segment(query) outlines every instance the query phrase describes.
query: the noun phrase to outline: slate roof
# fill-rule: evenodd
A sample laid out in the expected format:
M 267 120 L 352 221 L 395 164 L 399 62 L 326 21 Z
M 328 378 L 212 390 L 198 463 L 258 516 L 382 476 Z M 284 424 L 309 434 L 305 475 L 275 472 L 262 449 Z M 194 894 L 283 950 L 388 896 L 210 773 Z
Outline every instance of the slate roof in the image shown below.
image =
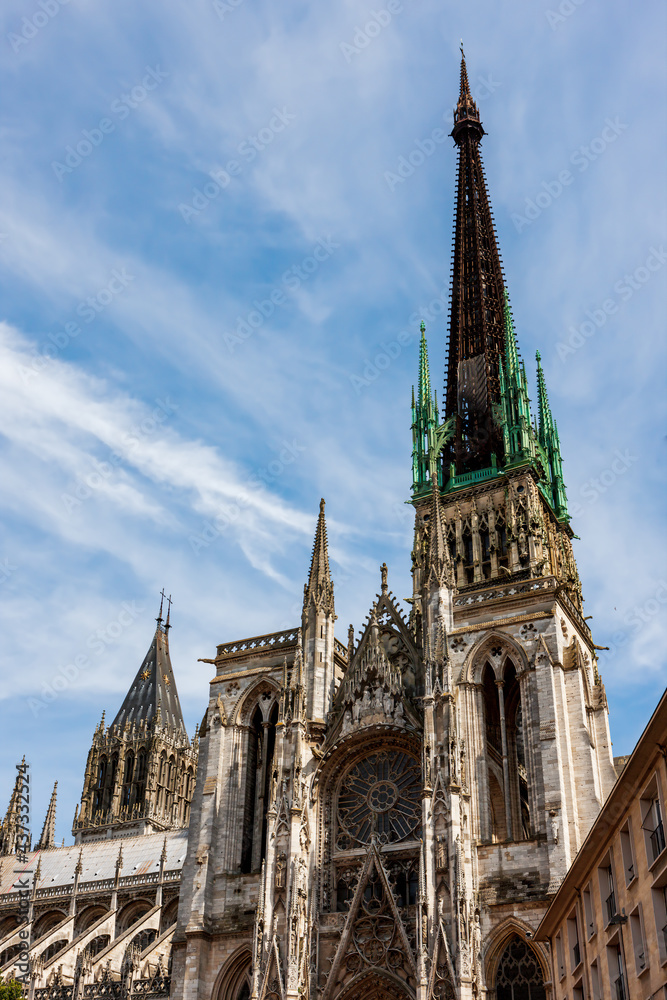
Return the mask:
M 150 647 L 139 669 L 120 709 L 113 722 L 114 727 L 123 728 L 126 723 L 139 725 L 143 720 L 147 725 L 155 718 L 159 704 L 162 725 L 189 744 L 169 654 L 168 631 L 169 625 L 163 626 L 161 618 L 158 618 L 158 624 Z
M 40 862 L 40 878 L 37 888 L 44 889 L 72 885 L 78 860 L 81 854 L 82 868 L 80 883 L 114 878 L 119 850 L 122 846 L 122 860 L 121 877 L 159 872 L 161 854 L 166 837 L 166 852 L 165 871 L 180 870 L 184 864 L 187 849 L 188 829 L 177 830 L 137 836 L 108 838 L 76 845 L 49 848 L 41 851 L 33 851 L 28 854 L 26 863 L 18 863 L 16 856 L 3 857 L 0 887 L 0 895 L 13 891 L 14 883 L 21 878 L 20 870 L 26 870 L 35 874 L 38 858 Z

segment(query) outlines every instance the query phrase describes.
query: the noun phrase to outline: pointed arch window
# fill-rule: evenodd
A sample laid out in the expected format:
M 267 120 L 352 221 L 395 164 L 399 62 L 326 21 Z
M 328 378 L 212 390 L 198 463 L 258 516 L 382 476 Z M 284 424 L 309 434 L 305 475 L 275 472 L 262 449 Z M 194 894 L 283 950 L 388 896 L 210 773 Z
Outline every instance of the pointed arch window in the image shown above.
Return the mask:
M 94 811 L 100 811 L 103 809 L 104 797 L 104 790 L 106 783 L 108 764 L 106 756 L 102 756 L 98 763 L 94 799 Z
M 520 688 L 514 665 L 509 659 L 505 661 L 503 677 L 499 679 L 489 663 L 485 665 L 482 675 L 482 692 L 486 741 L 486 756 L 488 787 L 489 838 L 494 842 L 525 840 L 531 837 L 531 827 L 524 719 Z
M 259 870 L 266 853 L 267 813 L 269 802 L 272 765 L 275 746 L 276 726 L 278 719 L 278 704 L 274 703 L 266 720 L 258 703 L 253 714 L 248 734 L 246 761 L 246 778 L 241 860 L 241 872 L 248 873 Z
M 496 1000 L 546 1000 L 546 995 L 541 967 L 535 954 L 526 941 L 515 935 L 508 944 L 500 960 L 496 977 Z
M 125 760 L 122 793 L 121 804 L 123 808 L 128 809 L 131 807 L 134 801 L 133 786 L 135 759 L 134 753 L 131 750 L 126 756 Z
M 136 771 L 136 802 L 143 806 L 146 788 L 147 764 L 147 755 L 145 750 L 140 750 L 137 756 Z

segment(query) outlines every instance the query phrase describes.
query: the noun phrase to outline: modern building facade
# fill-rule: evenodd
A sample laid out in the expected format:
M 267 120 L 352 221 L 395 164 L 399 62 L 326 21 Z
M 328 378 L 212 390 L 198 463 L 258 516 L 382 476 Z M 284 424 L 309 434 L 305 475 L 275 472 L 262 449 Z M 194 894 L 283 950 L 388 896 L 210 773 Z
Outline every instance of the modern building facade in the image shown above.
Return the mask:
M 538 355 L 536 420 L 531 413 L 526 368 L 519 354 L 479 150 L 484 133 L 462 58 L 460 91 L 452 135 L 459 150 L 446 391 L 441 415 L 431 385 L 424 328 L 412 406 L 414 538 L 412 557 L 413 591 L 406 614 L 391 592 L 385 564 L 363 628 L 339 641 L 322 500 L 300 622 L 289 630 L 221 644 L 208 662 L 214 673 L 200 736 L 199 764 L 173 949 L 172 995 L 179 1000 L 325 1000 L 538 999 L 555 995 L 548 950 L 533 936 L 616 779 L 609 735 L 607 706 L 572 549 L 559 440 Z
M 666 691 L 559 889 L 537 932 L 536 941 L 549 942 L 554 995 L 559 1000 L 602 1000 L 607 997 L 619 1000 L 667 999 L 667 850 L 665 816 L 667 789 L 667 695 Z

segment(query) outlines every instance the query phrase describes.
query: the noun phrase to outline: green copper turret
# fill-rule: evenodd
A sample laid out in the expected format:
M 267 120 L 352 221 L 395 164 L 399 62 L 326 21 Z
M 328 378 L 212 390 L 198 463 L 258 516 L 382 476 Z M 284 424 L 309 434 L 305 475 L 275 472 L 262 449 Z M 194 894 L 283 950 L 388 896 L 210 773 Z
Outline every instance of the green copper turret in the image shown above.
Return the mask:
M 538 408 L 539 421 L 538 426 L 538 436 L 539 442 L 545 454 L 548 466 L 547 470 L 550 481 L 552 502 L 557 518 L 564 520 L 569 519 L 566 494 L 563 477 L 560 442 L 556 424 L 553 419 L 548 399 L 544 374 L 541 364 L 540 351 L 536 352 L 537 368 Z
M 436 399 L 431 391 L 427 344 L 425 334 L 425 325 L 422 321 L 420 328 L 419 370 L 417 394 L 415 399 L 414 386 L 412 392 L 412 423 L 413 445 L 412 457 L 413 469 L 413 495 L 419 496 L 429 492 L 431 487 L 431 457 L 433 433 L 438 424 L 438 412 Z M 438 476 L 441 480 L 441 471 Z
M 504 461 L 506 466 L 522 463 L 535 458 L 535 435 L 532 427 L 525 367 L 519 356 L 508 296 L 505 290 L 504 302 L 505 352 L 500 367 L 501 418 L 503 431 Z

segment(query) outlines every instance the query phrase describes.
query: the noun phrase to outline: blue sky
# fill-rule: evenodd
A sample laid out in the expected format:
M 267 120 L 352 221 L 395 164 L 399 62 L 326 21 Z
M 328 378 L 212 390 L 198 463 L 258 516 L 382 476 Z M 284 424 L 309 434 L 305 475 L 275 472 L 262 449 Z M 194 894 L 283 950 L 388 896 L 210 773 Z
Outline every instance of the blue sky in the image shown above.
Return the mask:
M 113 717 L 151 640 L 161 587 L 173 594 L 172 660 L 190 733 L 204 712 L 211 670 L 197 658 L 212 656 L 217 643 L 297 624 L 319 499 L 326 496 L 339 635 L 361 624 L 378 588 L 380 562 L 388 562 L 391 588 L 401 598 L 410 592 L 410 385 L 416 380 L 418 318 L 426 318 L 434 383 L 442 384 L 456 159 L 452 141 L 429 142 L 434 129 L 448 127 L 458 91 L 460 37 L 486 132 L 483 153 L 519 342 L 532 379 L 539 347 L 562 443 L 579 567 L 595 642 L 612 649 L 600 654 L 616 755 L 630 751 L 665 686 L 665 290 L 667 235 L 665 223 L 664 6 L 650 0 L 633 9 L 618 0 L 443 3 L 227 0 L 113 1 L 7 0 L 0 11 L 2 120 L 0 171 L 0 624 L 2 635 L 0 810 L 9 796 L 15 763 L 25 752 L 33 767 L 33 830 L 38 835 L 52 783 L 59 778 L 58 837 L 68 839 L 91 737 L 103 709 Z

